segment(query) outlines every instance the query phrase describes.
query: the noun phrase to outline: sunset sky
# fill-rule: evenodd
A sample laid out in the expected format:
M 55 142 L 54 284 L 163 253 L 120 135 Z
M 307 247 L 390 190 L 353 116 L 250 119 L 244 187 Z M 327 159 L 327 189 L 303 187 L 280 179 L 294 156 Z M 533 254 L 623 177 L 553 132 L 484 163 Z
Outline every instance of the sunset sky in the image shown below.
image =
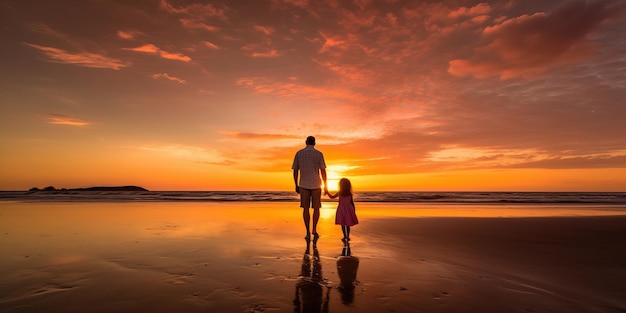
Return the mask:
M 317 148 L 324 153 L 333 188 L 338 177 L 351 177 L 355 190 L 475 191 L 626 191 L 626 1 L 504 0 L 500 1 L 306 0 L 208 1 L 174 0 L 86 0 L 80 1 L 0 0 L 1 63 L 0 104 L 0 190 L 24 190 L 34 187 L 74 188 L 92 186 L 139 185 L 151 190 L 292 190 L 292 157 L 309 135 L 317 136 Z

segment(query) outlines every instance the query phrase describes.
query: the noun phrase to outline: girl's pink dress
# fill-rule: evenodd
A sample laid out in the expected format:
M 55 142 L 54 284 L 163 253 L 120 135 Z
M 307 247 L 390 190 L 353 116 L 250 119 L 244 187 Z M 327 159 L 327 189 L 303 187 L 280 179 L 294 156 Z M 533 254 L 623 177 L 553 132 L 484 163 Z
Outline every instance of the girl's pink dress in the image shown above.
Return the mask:
M 356 214 L 355 209 L 351 202 L 353 196 L 339 196 L 338 205 L 336 212 L 335 224 L 348 226 L 352 226 L 358 224 L 358 220 Z

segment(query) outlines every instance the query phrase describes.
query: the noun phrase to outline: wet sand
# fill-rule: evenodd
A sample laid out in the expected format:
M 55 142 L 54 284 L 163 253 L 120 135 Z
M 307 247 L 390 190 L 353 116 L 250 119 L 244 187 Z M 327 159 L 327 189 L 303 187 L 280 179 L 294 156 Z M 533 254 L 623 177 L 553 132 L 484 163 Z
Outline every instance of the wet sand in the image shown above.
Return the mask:
M 380 312 L 626 312 L 626 219 L 623 208 L 590 209 L 586 207 L 423 206 L 416 204 L 357 204 L 361 224 L 353 228 L 349 256 L 341 240 L 341 230 L 334 223 L 334 203 L 324 203 L 319 229 L 322 236 L 315 244 L 305 242 L 300 210 L 295 203 L 236 202 L 232 203 L 32 203 L 0 202 L 0 312 Z

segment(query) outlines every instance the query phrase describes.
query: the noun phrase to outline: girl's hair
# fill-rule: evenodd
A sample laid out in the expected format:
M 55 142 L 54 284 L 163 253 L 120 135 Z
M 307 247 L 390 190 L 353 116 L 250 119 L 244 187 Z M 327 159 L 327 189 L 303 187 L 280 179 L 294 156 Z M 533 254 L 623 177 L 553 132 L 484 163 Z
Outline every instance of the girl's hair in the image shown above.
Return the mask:
M 346 178 L 341 178 L 339 182 L 339 189 L 338 194 L 342 196 L 351 196 L 353 195 L 352 190 L 352 186 L 350 180 Z

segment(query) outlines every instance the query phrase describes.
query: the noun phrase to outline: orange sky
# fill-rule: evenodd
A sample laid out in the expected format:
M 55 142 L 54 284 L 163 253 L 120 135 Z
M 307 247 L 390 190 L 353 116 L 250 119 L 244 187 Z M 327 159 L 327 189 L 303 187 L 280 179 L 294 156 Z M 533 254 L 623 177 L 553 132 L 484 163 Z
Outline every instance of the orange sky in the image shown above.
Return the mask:
M 20 190 L 51 185 L 69 188 L 103 185 L 139 185 L 152 190 L 292 190 L 291 161 L 308 135 L 315 135 L 326 159 L 333 185 L 338 177 L 351 177 L 356 190 L 527 191 L 626 191 L 626 58 L 626 1 L 521 1 L 283 0 L 225 1 L 156 0 L 142 1 L 104 0 L 68 1 L 0 0 L 2 74 L 0 78 L 0 190 Z

